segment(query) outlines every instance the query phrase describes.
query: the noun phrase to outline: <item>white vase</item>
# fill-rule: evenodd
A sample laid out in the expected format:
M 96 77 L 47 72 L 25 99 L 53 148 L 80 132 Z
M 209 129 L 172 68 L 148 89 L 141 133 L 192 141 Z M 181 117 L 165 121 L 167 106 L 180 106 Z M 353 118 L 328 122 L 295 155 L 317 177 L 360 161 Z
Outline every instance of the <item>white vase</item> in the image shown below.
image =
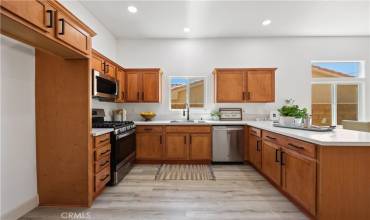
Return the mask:
M 295 125 L 295 119 L 294 117 L 280 116 L 279 120 L 279 124 L 286 126 L 291 126 Z
M 302 118 L 295 118 L 294 121 L 294 125 L 297 126 L 301 126 L 302 124 Z

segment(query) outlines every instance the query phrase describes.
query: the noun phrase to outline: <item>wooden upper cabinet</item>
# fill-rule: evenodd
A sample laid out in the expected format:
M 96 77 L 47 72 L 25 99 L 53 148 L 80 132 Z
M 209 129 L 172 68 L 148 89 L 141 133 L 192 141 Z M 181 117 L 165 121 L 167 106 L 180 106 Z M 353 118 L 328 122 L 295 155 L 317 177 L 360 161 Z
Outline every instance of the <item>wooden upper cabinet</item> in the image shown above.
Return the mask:
M 57 11 L 57 30 L 56 37 L 69 45 L 85 54 L 89 54 L 91 49 L 91 38 L 89 34 L 87 33 L 77 24 L 66 16 L 61 12 Z
M 303 155 L 293 151 L 283 148 L 282 161 L 282 187 L 284 191 L 285 191 L 298 202 L 307 210 L 313 215 L 317 214 L 316 213 L 316 196 L 316 163 L 314 159 Z
M 84 58 L 89 57 L 91 46 L 91 39 L 96 33 L 83 23 L 74 15 L 61 4 L 57 1 L 37 0 L 25 0 L 21 1 L 13 0 L 2 0 L 0 6 L 1 33 L 26 43 L 34 47 L 48 51 L 66 58 Z
M 44 32 L 48 32 L 49 26 L 52 27 L 53 25 L 53 12 L 47 12 L 49 6 L 46 1 L 38 1 L 40 0 L 32 1 L 28 0 L 28 1 L 3 0 L 2 0 L 0 5 L 13 13 L 18 16 L 22 18 L 36 27 L 40 30 Z
M 105 74 L 107 74 L 109 76 L 113 78 L 116 78 L 116 69 L 117 69 L 116 65 L 109 61 L 105 61 Z
M 249 70 L 246 72 L 247 78 L 246 76 L 247 82 L 247 102 L 274 102 L 275 98 L 275 70 Z
M 273 102 L 275 99 L 275 70 L 277 69 L 271 68 L 241 68 L 239 69 L 215 69 L 214 73 L 215 79 L 215 101 L 219 103 L 232 103 L 255 102 Z
M 93 52 L 91 61 L 92 69 L 93 69 L 101 73 L 105 72 L 104 71 L 104 60 L 100 57 L 94 53 Z
M 279 185 L 281 184 L 281 175 L 280 156 L 280 150 L 278 145 L 272 143 L 267 141 L 263 141 L 262 144 L 262 172 L 276 184 Z
M 211 135 L 209 134 L 190 134 L 189 137 L 189 159 L 192 160 L 211 160 Z
M 245 75 L 243 71 L 241 70 L 221 70 L 219 71 L 217 70 L 214 72 L 215 76 L 215 91 L 216 101 L 219 102 L 227 102 L 231 103 L 233 102 L 237 103 L 246 101 L 245 100 Z
M 126 102 L 147 102 L 156 103 L 160 102 L 161 98 L 161 79 L 162 73 L 160 69 L 125 69 L 126 75 Z
M 188 134 L 184 133 L 174 133 L 172 134 L 166 134 L 166 141 L 164 159 L 169 160 L 187 160 L 188 158 Z
M 116 102 L 121 102 L 121 103 L 125 101 L 125 73 L 123 69 L 119 68 L 118 67 L 116 74 L 116 78 L 118 82 L 119 86 L 119 90 L 117 100 L 116 98 Z
M 126 74 L 126 101 L 129 102 L 140 102 L 141 88 L 141 74 L 137 72 L 127 71 Z

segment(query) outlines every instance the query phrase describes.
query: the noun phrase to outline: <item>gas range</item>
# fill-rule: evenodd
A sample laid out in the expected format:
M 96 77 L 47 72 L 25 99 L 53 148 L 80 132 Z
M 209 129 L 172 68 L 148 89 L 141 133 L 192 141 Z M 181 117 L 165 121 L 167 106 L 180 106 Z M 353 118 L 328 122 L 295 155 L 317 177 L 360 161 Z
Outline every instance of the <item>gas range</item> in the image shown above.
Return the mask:
M 93 121 L 92 127 L 95 128 L 112 128 L 114 129 L 114 133 L 117 134 L 123 133 L 127 131 L 129 131 L 135 128 L 137 126 L 131 121 L 101 121 L 95 122 Z

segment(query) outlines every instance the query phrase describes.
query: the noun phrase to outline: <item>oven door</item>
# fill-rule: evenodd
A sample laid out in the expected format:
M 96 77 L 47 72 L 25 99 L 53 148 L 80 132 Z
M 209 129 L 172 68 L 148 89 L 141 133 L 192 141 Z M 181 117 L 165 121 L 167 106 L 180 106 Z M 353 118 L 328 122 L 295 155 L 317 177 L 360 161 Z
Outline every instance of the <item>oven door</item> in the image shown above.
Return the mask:
M 92 94 L 94 98 L 110 99 L 114 99 L 117 95 L 118 93 L 118 89 L 117 82 L 115 79 L 101 73 L 95 70 L 93 70 L 92 79 L 93 80 L 92 85 Z
M 134 129 L 122 134 L 114 135 L 116 140 L 113 146 L 112 153 L 112 165 L 116 167 L 111 167 L 116 170 L 117 170 L 121 168 L 123 166 L 132 158 L 134 158 L 136 149 L 136 138 L 135 129 Z

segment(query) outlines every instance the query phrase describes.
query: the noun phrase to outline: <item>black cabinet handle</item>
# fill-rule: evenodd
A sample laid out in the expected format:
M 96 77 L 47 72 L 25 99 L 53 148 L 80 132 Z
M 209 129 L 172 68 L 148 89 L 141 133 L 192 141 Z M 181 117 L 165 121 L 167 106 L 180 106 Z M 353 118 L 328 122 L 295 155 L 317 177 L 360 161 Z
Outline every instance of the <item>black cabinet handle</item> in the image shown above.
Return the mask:
M 184 136 L 184 144 L 186 144 L 186 136 Z
M 280 149 L 276 149 L 275 152 L 275 162 L 280 162 L 278 158 L 279 150 Z
M 191 139 L 189 139 L 189 143 L 192 144 L 192 137 L 191 134 L 189 138 Z
M 284 152 L 282 151 L 280 151 L 280 162 L 281 166 L 284 166 L 285 165 L 284 160 Z
M 260 151 L 261 149 L 260 148 L 261 140 L 257 140 L 256 151 Z
M 291 143 L 288 143 L 288 146 L 290 146 L 300 150 L 304 150 L 304 147 L 298 146 Z
M 64 35 L 65 27 L 65 21 L 62 17 L 61 19 L 58 20 L 61 22 L 61 32 L 57 33 L 60 35 Z
M 162 135 L 160 135 L 160 144 L 162 144 Z
M 242 92 L 242 100 L 245 100 L 245 92 Z
M 108 63 L 106 66 L 106 73 L 110 72 L 109 71 L 109 67 L 110 67 Z
M 265 137 L 271 140 L 276 140 L 276 138 L 269 136 L 267 136 Z
M 45 27 L 52 28 L 53 26 L 53 11 L 51 10 L 46 10 L 46 13 L 49 14 L 49 24 Z
M 105 138 L 107 139 L 100 140 L 99 143 L 102 143 L 107 141 L 111 138 Z
M 105 62 L 102 62 L 101 64 L 102 68 L 101 68 L 105 74 Z
M 140 92 L 137 92 L 137 100 L 141 99 L 140 98 Z
M 106 161 L 105 162 L 100 164 L 100 167 L 102 167 L 109 163 L 111 161 L 108 160 Z

